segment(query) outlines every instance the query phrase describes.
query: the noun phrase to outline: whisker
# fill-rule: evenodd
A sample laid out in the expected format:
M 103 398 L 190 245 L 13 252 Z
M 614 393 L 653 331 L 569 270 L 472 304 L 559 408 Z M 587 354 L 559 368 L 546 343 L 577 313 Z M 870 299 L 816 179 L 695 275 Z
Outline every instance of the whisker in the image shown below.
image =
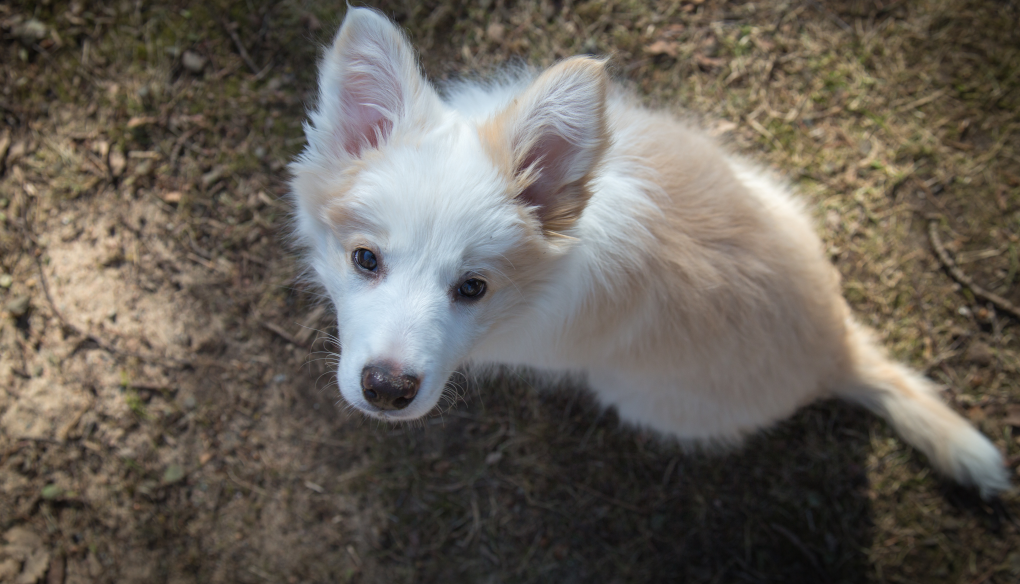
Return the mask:
M 516 284 L 513 279 L 512 279 L 504 273 L 496 268 L 491 268 L 492 271 L 497 273 L 510 282 L 512 286 L 516 289 L 517 293 L 523 298 L 523 294 L 519 287 Z
M 324 376 L 332 373 L 332 371 L 328 371 L 319 375 L 314 382 L 314 386 L 317 388 L 320 379 Z M 334 377 L 333 381 L 332 381 L 321 389 L 317 391 L 321 391 L 326 389 L 333 384 L 337 384 L 338 390 L 339 388 L 338 380 Z
M 501 257 L 509 264 L 512 269 L 516 270 L 515 266 L 513 264 L 506 256 L 502 254 L 497 252 L 497 254 Z

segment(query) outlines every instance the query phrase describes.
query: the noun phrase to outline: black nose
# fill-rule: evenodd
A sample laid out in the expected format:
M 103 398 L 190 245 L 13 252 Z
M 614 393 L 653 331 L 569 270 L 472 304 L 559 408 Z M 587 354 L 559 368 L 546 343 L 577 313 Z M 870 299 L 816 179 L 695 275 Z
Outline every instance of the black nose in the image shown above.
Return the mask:
M 361 382 L 365 399 L 371 404 L 383 410 L 396 410 L 406 408 L 416 395 L 420 384 L 419 378 L 413 375 L 398 373 L 386 364 L 367 365 L 363 370 Z

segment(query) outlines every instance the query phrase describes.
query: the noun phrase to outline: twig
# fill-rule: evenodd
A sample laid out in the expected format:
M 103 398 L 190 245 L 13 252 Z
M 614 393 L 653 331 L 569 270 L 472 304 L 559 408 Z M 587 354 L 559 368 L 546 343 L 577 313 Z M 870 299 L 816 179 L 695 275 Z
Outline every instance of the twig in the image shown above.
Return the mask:
M 259 67 L 254 62 L 243 45 L 239 36 L 234 27 L 237 26 L 225 19 L 221 21 L 223 25 L 232 39 L 238 51 L 239 55 L 252 72 L 257 76 L 262 73 Z
M 929 217 L 928 233 L 931 244 L 942 265 L 955 281 L 971 290 L 974 296 L 992 303 L 999 309 L 1008 313 L 1020 321 L 1020 309 L 1008 300 L 981 287 L 959 269 L 953 259 L 943 245 L 938 235 L 937 229 L 938 217 Z
M 782 535 L 788 540 L 801 552 L 819 574 L 823 572 L 815 556 L 810 549 L 805 546 L 797 536 L 787 529 L 780 525 L 773 522 L 769 526 L 774 530 Z
M 622 508 L 637 513 L 642 514 L 648 511 L 632 504 L 607 495 L 589 486 L 582 483 L 574 483 L 575 487 L 605 501 Z
M 982 584 L 994 575 L 1000 569 L 997 567 L 986 572 L 977 578 L 971 581 L 971 584 Z
M 298 439 L 308 442 L 346 449 L 350 449 L 350 445 L 348 442 L 319 438 L 311 436 L 299 436 Z
M 249 482 L 243 480 L 236 477 L 229 466 L 225 466 L 225 470 L 230 480 L 240 487 L 259 494 L 262 495 L 267 495 L 266 491 L 262 488 Z
M 307 344 L 301 342 L 280 326 L 268 321 L 261 320 L 260 325 L 264 328 L 274 333 L 290 343 L 300 347 L 307 348 Z
M 821 3 L 816 0 L 809 0 L 809 4 L 813 5 L 817 9 L 828 17 L 843 30 L 847 32 L 852 32 L 853 28 L 835 13 L 827 8 Z
M 207 129 L 203 126 L 196 126 L 184 132 L 176 139 L 174 144 L 171 149 L 170 162 L 170 169 L 174 168 L 184 146 L 186 142 L 198 132 Z

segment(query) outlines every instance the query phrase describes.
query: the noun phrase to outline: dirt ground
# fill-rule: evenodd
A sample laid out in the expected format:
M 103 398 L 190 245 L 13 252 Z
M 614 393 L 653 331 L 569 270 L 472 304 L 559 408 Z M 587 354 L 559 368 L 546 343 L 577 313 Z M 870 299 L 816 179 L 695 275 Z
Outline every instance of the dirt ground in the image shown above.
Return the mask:
M 333 321 L 316 291 L 299 282 L 300 264 L 287 244 L 286 163 L 301 149 L 303 112 L 314 97 L 314 63 L 342 19 L 343 2 L 183 2 L 14 0 L 0 9 L 0 582 L 52 584 L 90 582 L 892 582 L 998 584 L 1020 581 L 1020 496 L 1014 491 L 989 504 L 939 478 L 879 420 L 844 403 L 817 403 L 733 453 L 692 453 L 621 425 L 577 387 L 547 387 L 521 373 L 470 381 L 465 403 L 419 427 L 386 426 L 343 413 L 323 353 Z M 579 52 L 611 55 L 615 75 L 653 105 L 696 117 L 734 148 L 786 174 L 808 199 L 852 306 L 893 352 L 946 386 L 945 398 L 989 435 L 1015 468 L 1020 460 L 1020 330 L 1010 302 L 1020 304 L 1020 8 L 1005 1 L 662 1 L 393 1 L 377 4 L 407 29 L 431 78 L 442 80 L 492 70 L 513 57 L 541 66 Z M 935 253 L 935 241 L 969 282 L 959 283 Z

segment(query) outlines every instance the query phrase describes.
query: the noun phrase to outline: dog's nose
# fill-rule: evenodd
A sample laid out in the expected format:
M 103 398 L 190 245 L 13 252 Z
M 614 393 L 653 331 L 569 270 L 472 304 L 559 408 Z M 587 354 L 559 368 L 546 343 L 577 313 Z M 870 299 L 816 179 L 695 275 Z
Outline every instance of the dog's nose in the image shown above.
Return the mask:
M 396 410 L 405 408 L 416 396 L 420 383 L 419 377 L 413 375 L 398 373 L 388 366 L 383 364 L 365 366 L 363 370 L 361 382 L 365 399 L 371 404 L 383 410 Z

